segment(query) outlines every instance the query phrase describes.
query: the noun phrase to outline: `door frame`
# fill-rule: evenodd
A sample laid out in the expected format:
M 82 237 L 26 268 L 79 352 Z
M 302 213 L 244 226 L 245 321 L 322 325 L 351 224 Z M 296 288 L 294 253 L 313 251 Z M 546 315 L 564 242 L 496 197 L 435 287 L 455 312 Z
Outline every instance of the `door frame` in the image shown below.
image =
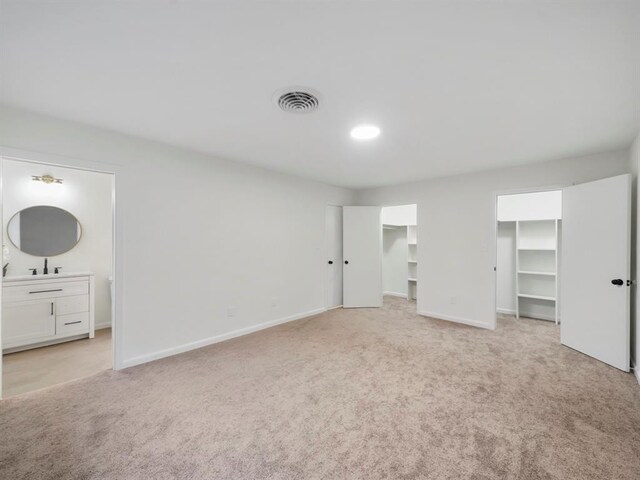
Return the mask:
M 499 190 L 493 192 L 492 198 L 492 222 L 490 230 L 490 267 L 493 273 L 491 282 L 492 296 L 493 320 L 489 327 L 491 330 L 495 330 L 497 326 L 497 320 L 498 316 L 497 309 L 497 239 L 498 235 L 497 204 L 499 196 L 536 193 L 561 190 L 571 185 L 563 184 L 541 187 L 527 187 Z
M 111 318 L 112 370 L 119 370 L 124 368 L 122 361 L 122 340 L 123 322 L 122 307 L 123 277 L 122 248 L 123 242 L 121 224 L 123 216 L 118 213 L 123 206 L 115 201 L 118 196 L 119 185 L 118 180 L 124 172 L 124 167 L 119 164 L 108 164 L 54 155 L 2 147 L 0 153 L 0 224 L 3 224 L 3 199 L 4 192 L 3 185 L 4 179 L 2 168 L 4 159 L 40 165 L 66 168 L 78 170 L 112 175 L 111 209 L 112 213 L 112 255 Z M 2 398 L 3 357 L 0 351 L 0 401 Z M 3 280 L 0 276 L 0 307 L 2 304 L 2 288 Z M 0 346 L 2 339 L 1 325 L 2 313 L 0 308 Z

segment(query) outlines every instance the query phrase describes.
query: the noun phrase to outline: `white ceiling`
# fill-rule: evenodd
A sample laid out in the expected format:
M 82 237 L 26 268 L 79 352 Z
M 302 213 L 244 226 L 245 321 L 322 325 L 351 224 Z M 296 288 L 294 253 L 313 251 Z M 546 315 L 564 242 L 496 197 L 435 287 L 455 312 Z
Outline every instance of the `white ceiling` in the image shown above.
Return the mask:
M 2 82 L 1 103 L 94 125 L 338 185 L 353 187 L 375 186 L 627 147 L 640 129 L 640 1 L 477 1 L 463 2 L 347 1 L 211 2 L 179 1 L 2 1 L 1 16 Z M 308 85 L 321 93 L 321 109 L 313 114 L 296 115 L 280 112 L 271 101 L 275 91 L 287 85 Z M 350 128 L 361 121 L 380 125 L 383 135 L 369 143 L 358 143 L 348 137 Z

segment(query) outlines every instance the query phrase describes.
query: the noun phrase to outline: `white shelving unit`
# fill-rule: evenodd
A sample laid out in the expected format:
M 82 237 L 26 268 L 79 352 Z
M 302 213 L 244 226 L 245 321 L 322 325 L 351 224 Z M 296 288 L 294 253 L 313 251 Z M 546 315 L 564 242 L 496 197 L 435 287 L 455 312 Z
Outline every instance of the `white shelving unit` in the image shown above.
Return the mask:
M 409 300 L 413 300 L 417 299 L 417 225 L 407 225 L 408 270 L 408 283 L 407 296 Z
M 534 220 L 516 221 L 516 318 L 520 317 L 521 301 L 533 300 L 552 303 L 554 308 L 555 323 L 558 324 L 558 237 L 559 227 L 557 218 L 547 220 Z

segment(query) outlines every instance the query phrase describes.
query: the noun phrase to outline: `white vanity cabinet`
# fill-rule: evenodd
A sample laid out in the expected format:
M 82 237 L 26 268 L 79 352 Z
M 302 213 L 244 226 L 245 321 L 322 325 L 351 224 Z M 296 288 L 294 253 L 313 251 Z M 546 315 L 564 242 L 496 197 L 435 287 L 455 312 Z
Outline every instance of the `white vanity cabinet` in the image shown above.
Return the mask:
M 77 274 L 55 274 L 4 278 L 2 290 L 2 351 L 16 351 L 84 337 L 94 338 L 94 276 L 90 273 L 79 273 Z

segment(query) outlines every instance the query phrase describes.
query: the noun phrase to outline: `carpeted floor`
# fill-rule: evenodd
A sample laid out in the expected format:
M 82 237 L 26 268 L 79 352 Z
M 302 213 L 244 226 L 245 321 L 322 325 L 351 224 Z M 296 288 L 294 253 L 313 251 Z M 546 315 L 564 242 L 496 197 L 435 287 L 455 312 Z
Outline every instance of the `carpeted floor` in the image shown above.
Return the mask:
M 69 384 L 5 400 L 0 406 L 0 477 L 4 479 L 413 479 L 542 479 L 619 480 L 640 478 L 640 388 L 635 378 L 558 344 L 559 328 L 545 321 L 502 319 L 495 332 L 415 316 L 415 305 L 396 298 L 387 298 L 382 309 L 338 310 L 120 372 L 109 371 Z

